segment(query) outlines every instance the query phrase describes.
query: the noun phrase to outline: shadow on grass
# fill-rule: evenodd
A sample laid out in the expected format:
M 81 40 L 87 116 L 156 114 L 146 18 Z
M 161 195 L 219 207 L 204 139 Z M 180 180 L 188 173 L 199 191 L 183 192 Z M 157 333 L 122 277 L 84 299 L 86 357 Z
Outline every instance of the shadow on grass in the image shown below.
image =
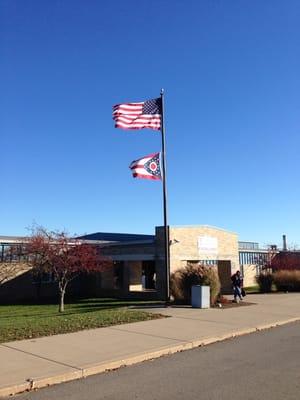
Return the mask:
M 101 303 L 101 304 L 110 303 L 130 304 L 134 305 L 143 304 L 153 304 L 162 302 L 158 300 L 136 300 L 120 298 L 95 298 L 91 297 L 87 298 L 77 297 L 65 297 L 65 305 L 79 305 L 88 303 L 92 304 L 96 304 Z M 50 305 L 57 306 L 59 301 L 59 297 L 52 297 L 48 299 L 37 300 L 23 301 L 11 303 L 6 303 L 0 304 L 0 307 L 28 306 L 35 306 Z
M 65 302 L 65 312 L 59 313 L 57 303 L 26 304 L 19 304 L 0 306 L 0 320 L 16 318 L 31 318 L 56 317 L 62 318 L 77 314 L 82 315 L 88 313 L 93 313 L 99 311 L 104 311 L 120 309 L 129 307 L 134 309 L 154 307 L 163 303 L 157 302 L 137 301 L 117 299 L 110 299 L 106 298 L 104 299 L 98 298 L 100 299 L 80 299 L 77 303 L 71 302 Z M 17 307 L 17 310 L 10 310 L 9 307 L 13 308 Z M 33 308 L 24 310 L 24 307 L 31 307 Z M 42 306 L 42 310 L 38 308 Z M 47 309 L 47 307 L 51 307 L 51 309 Z M 1 315 L 3 310 L 4 315 Z

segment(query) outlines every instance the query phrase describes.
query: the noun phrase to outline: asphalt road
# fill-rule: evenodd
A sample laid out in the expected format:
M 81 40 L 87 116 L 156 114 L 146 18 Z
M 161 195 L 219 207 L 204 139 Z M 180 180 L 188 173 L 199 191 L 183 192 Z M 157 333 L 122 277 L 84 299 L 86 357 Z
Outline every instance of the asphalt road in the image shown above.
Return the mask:
M 300 322 L 248 335 L 162 358 L 83 379 L 16 396 L 16 400 L 50 400 L 54 399 L 95 400 L 131 400 L 135 399 L 150 400 L 170 399 L 175 400 L 255 400 L 261 399 L 268 400 L 300 400 Z

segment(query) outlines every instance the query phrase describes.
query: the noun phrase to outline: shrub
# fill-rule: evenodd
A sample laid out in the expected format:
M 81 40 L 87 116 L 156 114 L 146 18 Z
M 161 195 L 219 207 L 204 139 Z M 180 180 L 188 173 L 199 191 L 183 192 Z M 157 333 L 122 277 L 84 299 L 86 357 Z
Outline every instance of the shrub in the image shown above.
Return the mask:
M 279 271 L 274 273 L 273 275 L 274 279 L 274 283 L 278 291 L 300 291 L 300 271 L 298 270 L 281 270 Z
M 261 272 L 256 278 L 257 283 L 259 286 L 259 291 L 263 293 L 267 293 L 272 291 L 273 279 L 273 274 L 268 272 L 268 273 Z
M 214 267 L 203 266 L 203 265 L 188 264 L 187 266 L 178 270 L 171 274 L 170 283 L 170 288 L 171 294 L 175 300 L 190 304 L 191 300 L 191 287 L 194 285 L 205 285 L 210 286 L 210 303 L 215 304 L 217 297 L 220 292 L 220 286 L 221 288 L 219 277 L 217 271 Z
M 182 270 L 184 269 L 180 269 L 170 274 L 170 293 L 173 298 L 177 301 L 184 301 L 184 295 L 181 286 L 182 274 Z

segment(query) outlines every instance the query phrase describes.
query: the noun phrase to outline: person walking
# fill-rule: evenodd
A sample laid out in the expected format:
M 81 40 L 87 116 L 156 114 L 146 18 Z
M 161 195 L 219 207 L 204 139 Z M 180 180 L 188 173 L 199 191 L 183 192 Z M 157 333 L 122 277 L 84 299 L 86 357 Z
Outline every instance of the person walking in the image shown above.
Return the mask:
M 239 300 L 243 300 L 242 293 L 242 280 L 241 276 L 240 271 L 236 271 L 236 273 L 232 275 L 231 280 L 232 280 L 233 290 L 234 300 L 235 302 L 239 302 Z

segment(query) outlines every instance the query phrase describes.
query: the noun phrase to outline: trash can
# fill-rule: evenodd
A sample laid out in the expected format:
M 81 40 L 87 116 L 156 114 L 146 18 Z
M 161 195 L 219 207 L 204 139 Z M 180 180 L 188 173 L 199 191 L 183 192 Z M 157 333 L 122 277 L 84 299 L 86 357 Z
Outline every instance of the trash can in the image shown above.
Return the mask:
M 208 286 L 194 285 L 193 287 L 192 285 L 191 298 L 191 304 L 193 308 L 210 308 L 210 287 Z

